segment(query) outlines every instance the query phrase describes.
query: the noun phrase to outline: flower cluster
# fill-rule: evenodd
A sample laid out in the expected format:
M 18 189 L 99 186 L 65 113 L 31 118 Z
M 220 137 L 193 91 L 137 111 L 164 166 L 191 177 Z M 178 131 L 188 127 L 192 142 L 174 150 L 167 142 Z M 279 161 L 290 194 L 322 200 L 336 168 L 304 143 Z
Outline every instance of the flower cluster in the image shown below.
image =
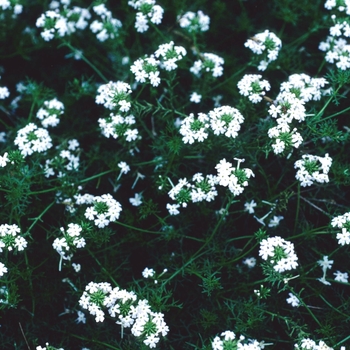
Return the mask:
M 8 225 L 10 224 L 1 224 L 0 227 L 0 252 L 3 252 L 3 248 L 5 248 L 9 251 L 14 251 L 12 250 L 17 249 L 17 251 L 23 251 L 27 246 L 27 242 L 25 238 L 19 235 L 21 231 L 17 224 Z
M 336 227 L 342 230 L 342 232 L 337 234 L 336 238 L 338 239 L 338 244 L 342 245 L 342 246 L 350 244 L 350 212 L 346 213 L 333 218 L 331 222 L 332 227 Z
M 153 312 L 147 300 L 137 300 L 137 295 L 133 292 L 129 292 L 118 287 L 112 288 L 110 284 L 105 282 L 101 283 L 90 282 L 86 287 L 84 292 L 79 301 L 81 307 L 88 310 L 95 318 L 96 322 L 103 322 L 105 318 L 105 313 L 102 308 L 107 308 L 109 315 L 114 318 L 118 319 L 117 324 L 119 324 L 124 328 L 131 328 L 131 333 L 142 340 L 144 344 L 151 348 L 155 348 L 160 339 L 160 335 L 166 336 L 169 330 L 164 320 L 164 314 Z
M 94 221 L 94 223 L 97 227 L 102 228 L 109 225 L 110 222 L 113 222 L 119 219 L 120 213 L 122 210 L 120 203 L 113 198 L 110 194 L 104 194 L 101 196 L 94 196 L 93 206 L 88 207 L 85 212 L 85 217 L 89 220 Z
M 0 253 L 2 253 L 4 247 L 8 251 L 12 251 L 15 249 L 18 251 L 23 251 L 27 246 L 27 242 L 25 238 L 20 235 L 21 229 L 15 224 L 10 225 L 8 224 L 0 224 Z M 0 277 L 1 277 L 8 272 L 8 268 L 0 261 Z
M 103 135 L 108 138 L 111 136 L 115 139 L 119 137 L 125 137 L 126 142 L 131 142 L 136 140 L 140 138 L 138 134 L 138 129 L 130 127 L 136 123 L 134 115 L 129 115 L 125 117 L 118 114 L 111 113 L 109 117 L 105 118 L 98 118 L 99 127 L 100 127 Z
M 102 42 L 106 41 L 108 39 L 114 39 L 119 36 L 119 30 L 122 26 L 122 23 L 117 19 L 112 17 L 111 11 L 107 10 L 105 4 L 100 4 L 96 6 L 93 6 L 93 10 L 101 19 L 100 21 L 94 20 L 90 25 L 90 29 L 96 36 L 99 41 Z
M 193 113 L 189 113 L 191 114 L 183 120 L 181 124 L 179 132 L 183 136 L 182 140 L 186 145 L 186 143 L 193 144 L 195 141 L 202 142 L 208 137 L 209 117 L 204 113 L 198 113 L 198 117 L 196 119 Z
M 66 231 L 62 226 L 59 231 L 62 233 L 63 237 L 60 238 L 56 237 L 52 245 L 53 247 L 58 253 L 61 257 L 61 259 L 67 260 L 71 260 L 76 249 L 84 248 L 86 244 L 85 238 L 83 236 L 83 229 L 80 225 L 73 223 L 69 223 Z
M 78 29 L 83 30 L 87 27 L 88 23 L 87 20 L 91 19 L 91 15 L 88 10 L 76 6 L 72 9 L 65 8 L 61 14 L 58 8 L 55 8 L 44 13 L 37 19 L 36 24 L 37 28 L 43 28 L 41 35 L 45 41 L 49 41 L 56 37 L 64 37 L 73 33 Z
M 304 154 L 301 159 L 295 162 L 294 167 L 299 169 L 296 174 L 296 179 L 300 181 L 301 186 L 305 187 L 311 185 L 315 182 L 322 183 L 329 182 L 328 173 L 332 164 L 332 158 L 327 154 L 323 157 L 316 156 L 307 154 Z M 322 171 L 322 173 L 319 172 Z
M 12 17 L 14 18 L 18 15 L 22 13 L 23 9 L 23 5 L 17 0 L 13 1 L 6 0 L 2 0 L 0 3 L 0 9 L 4 11 L 6 10 L 8 11 L 12 11 Z
M 48 177 L 56 175 L 60 178 L 65 176 L 67 170 L 68 171 L 77 170 L 79 166 L 80 162 L 80 158 L 79 156 L 80 152 L 79 143 L 76 139 L 72 139 L 63 144 L 59 148 L 58 146 L 59 154 L 51 159 L 46 159 L 45 162 L 44 169 L 45 177 Z
M 348 1 L 342 1 L 328 0 L 325 4 L 325 8 L 329 10 L 333 10 L 337 6 L 336 10 L 337 10 L 341 13 L 340 17 L 335 14 L 330 15 L 334 25 L 330 27 L 329 32 L 330 36 L 327 36 L 326 40 L 319 44 L 319 49 L 324 52 L 326 52 L 325 59 L 328 63 L 334 64 L 335 62 L 336 67 L 342 70 L 346 70 L 350 68 L 350 44 L 348 40 L 350 36 L 350 25 L 347 16 L 343 15 L 344 11 L 348 16 L 350 13 L 350 5 Z
M 271 237 L 262 240 L 260 244 L 259 255 L 265 260 L 271 263 L 275 271 L 281 273 L 285 271 L 295 269 L 298 265 L 298 259 L 294 251 L 294 244 L 285 240 L 278 236 Z
M 23 156 L 25 157 L 34 153 L 35 152 L 40 152 L 38 153 L 44 152 L 52 147 L 52 141 L 50 136 L 47 130 L 42 128 L 38 128 L 34 123 L 30 123 L 22 129 L 18 130 L 17 135 L 14 141 L 14 144 L 17 145 Z
M 160 59 L 160 67 L 165 70 L 170 71 L 174 70 L 178 67 L 176 63 L 178 61 L 182 59 L 187 53 L 184 47 L 180 46 L 174 46 L 174 42 L 172 41 L 168 43 L 160 45 L 158 49 L 156 50 L 154 54 L 157 59 Z
M 240 94 L 244 96 L 248 96 L 248 99 L 253 103 L 257 103 L 262 101 L 264 94 L 265 96 L 265 91 L 269 91 L 271 87 L 267 80 L 261 80 L 262 76 L 254 74 L 247 74 L 238 82 L 237 86 Z
M 244 187 L 248 187 L 248 179 L 255 176 L 252 170 L 248 168 L 240 169 L 240 163 L 244 161 L 244 159 L 239 159 L 235 158 L 238 164 L 236 168 L 232 166 L 232 163 L 226 161 L 225 157 L 216 165 L 217 173 L 218 171 L 217 178 L 218 184 L 222 186 L 227 187 L 234 196 L 238 196 L 244 191 Z
M 212 175 L 207 175 L 204 177 L 202 173 L 196 173 L 192 178 L 192 184 L 186 178 L 180 179 L 177 185 L 172 187 L 168 194 L 171 199 L 177 202 L 177 204 L 167 204 L 167 208 L 171 216 L 179 214 L 178 208 L 181 206 L 186 208 L 189 201 L 195 203 L 205 201 L 210 202 L 214 200 L 218 193 L 215 186 L 218 182 L 216 176 Z
M 214 78 L 219 77 L 223 75 L 223 69 L 224 59 L 215 54 L 211 53 L 205 53 L 201 54 L 201 59 L 198 60 L 194 62 L 194 64 L 190 69 L 190 71 L 198 77 L 200 77 L 202 72 L 211 73 L 211 74 Z
M 294 347 L 297 350 L 334 350 L 334 349 L 328 346 L 324 341 L 320 340 L 318 343 L 313 340 L 309 338 L 305 338 L 301 340 L 299 344 L 295 344 Z M 344 349 L 344 350 L 346 349 L 342 347 L 341 350 Z
M 103 104 L 104 107 L 111 110 L 118 110 L 121 112 L 127 112 L 131 109 L 131 104 L 129 100 L 129 95 L 132 93 L 130 85 L 124 82 L 120 81 L 114 82 L 110 81 L 108 84 L 104 84 L 100 85 L 97 91 L 98 93 L 95 100 L 96 104 Z
M 137 82 L 144 83 L 148 80 L 152 86 L 156 87 L 160 84 L 161 80 L 159 76 L 160 73 L 158 69 L 159 65 L 160 65 L 160 61 L 156 59 L 154 55 L 148 57 L 140 58 L 134 62 L 134 63 L 130 68 L 131 72 L 135 75 L 135 79 Z
M 255 54 L 264 56 L 264 59 L 259 62 L 258 70 L 265 71 L 269 63 L 277 59 L 279 52 L 281 48 L 282 44 L 281 40 L 273 33 L 266 30 L 264 32 L 256 34 L 251 38 L 247 40 L 244 46 L 252 50 Z
M 203 32 L 209 30 L 210 18 L 201 11 L 200 10 L 195 13 L 190 11 L 186 12 L 183 16 L 178 16 L 177 20 L 178 20 L 180 27 L 186 29 L 189 33 L 196 32 Z
M 303 73 L 299 74 L 293 74 L 289 76 L 288 81 L 282 83 L 280 88 L 281 92 L 293 93 L 297 99 L 303 102 L 307 102 L 312 100 L 317 101 L 321 99 L 321 96 L 327 93 L 327 90 L 322 90 L 329 82 L 324 78 L 313 78 L 306 74 Z M 305 110 L 303 108 L 301 103 L 294 99 L 288 94 L 280 94 L 276 99 L 277 109 L 279 105 L 280 106 L 290 113 L 294 114 L 293 118 L 300 121 L 304 119 Z M 282 110 L 278 110 L 279 114 L 281 115 Z M 288 102 L 292 107 L 292 108 L 288 106 Z M 298 113 L 301 117 L 296 117 Z M 292 101 L 287 101 L 290 99 Z
M 185 144 L 187 143 L 191 144 L 195 142 L 195 141 L 202 142 L 208 137 L 210 128 L 213 131 L 214 135 L 219 135 L 223 134 L 228 137 L 234 138 L 237 137 L 239 131 L 244 120 L 244 118 L 240 112 L 235 108 L 228 106 L 222 106 L 216 108 L 208 113 L 208 115 L 202 113 L 198 113 L 198 117 L 195 119 L 194 113 L 192 113 L 182 121 L 179 132 L 183 137 L 182 139 Z
M 246 340 L 242 334 L 237 340 L 235 332 L 230 331 L 226 331 L 221 333 L 222 340 L 218 335 L 214 338 L 211 344 L 212 346 L 212 350 L 220 350 L 233 349 L 256 350 L 260 350 L 264 348 L 261 343 L 256 340 L 250 339 Z
M 140 11 L 136 13 L 136 18 L 135 27 L 137 31 L 141 33 L 146 32 L 149 28 L 149 22 L 157 25 L 161 23 L 163 16 L 164 11 L 162 7 L 156 4 L 156 0 L 128 0 L 128 4 L 138 11 Z
M 41 123 L 44 128 L 48 128 L 50 126 L 54 127 L 58 125 L 60 121 L 59 116 L 63 114 L 64 112 L 64 107 L 63 103 L 54 98 L 54 99 L 48 101 L 44 101 L 44 105 L 38 111 L 36 115 L 36 116 L 40 121 L 41 119 Z
M 244 118 L 240 112 L 235 108 L 228 106 L 220 106 L 209 112 L 210 126 L 213 131 L 215 135 L 219 135 L 223 134 L 228 137 L 234 138 L 237 137 L 239 131 L 244 120 Z

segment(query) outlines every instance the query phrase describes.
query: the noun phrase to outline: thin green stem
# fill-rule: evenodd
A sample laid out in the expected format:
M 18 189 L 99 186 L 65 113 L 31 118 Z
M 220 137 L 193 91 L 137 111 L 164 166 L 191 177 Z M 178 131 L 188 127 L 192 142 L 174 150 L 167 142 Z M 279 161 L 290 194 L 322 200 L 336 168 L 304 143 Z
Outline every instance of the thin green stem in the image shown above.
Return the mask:
M 80 56 L 82 60 L 86 63 L 96 72 L 98 76 L 100 76 L 105 83 L 108 83 L 109 81 L 103 74 L 91 61 L 87 59 L 83 53 L 79 51 Z M 72 46 L 69 42 L 62 40 L 62 44 L 57 47 L 66 46 L 74 53 L 78 51 L 77 49 Z

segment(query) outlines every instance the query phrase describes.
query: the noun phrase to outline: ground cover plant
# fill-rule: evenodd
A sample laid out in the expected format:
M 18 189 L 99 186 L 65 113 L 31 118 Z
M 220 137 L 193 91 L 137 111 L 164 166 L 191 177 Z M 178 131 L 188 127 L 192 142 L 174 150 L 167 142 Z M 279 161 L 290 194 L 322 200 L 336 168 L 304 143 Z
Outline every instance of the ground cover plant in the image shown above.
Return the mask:
M 234 349 L 350 349 L 349 249 L 350 239 L 350 160 L 349 156 L 350 4 L 347 0 L 317 0 L 313 1 L 203 0 L 58 1 L 0 0 L 0 326 L 1 349 Z

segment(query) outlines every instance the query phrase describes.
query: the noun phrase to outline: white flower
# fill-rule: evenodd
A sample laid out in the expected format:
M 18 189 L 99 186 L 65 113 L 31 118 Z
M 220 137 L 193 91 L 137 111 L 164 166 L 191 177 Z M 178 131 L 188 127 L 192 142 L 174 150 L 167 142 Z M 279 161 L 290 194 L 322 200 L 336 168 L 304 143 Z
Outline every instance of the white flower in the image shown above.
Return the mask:
M 344 283 L 348 283 L 348 273 L 346 272 L 343 273 L 339 271 L 337 271 L 333 274 L 335 275 L 335 281 L 336 281 Z
M 190 97 L 190 101 L 198 104 L 199 103 L 200 103 L 202 97 L 203 96 L 197 93 L 198 92 L 193 92 Z
M 144 278 L 153 277 L 155 273 L 154 269 L 145 268 L 142 273 L 142 275 Z
M 133 198 L 129 198 L 129 202 L 134 206 L 138 206 L 142 204 L 142 194 L 138 193 L 135 193 L 135 197 Z
M 243 264 L 245 264 L 248 268 L 252 268 L 255 267 L 256 263 L 256 258 L 252 257 L 248 258 L 247 258 L 243 260 Z
M 249 214 L 253 214 L 255 212 L 254 208 L 258 205 L 257 204 L 253 199 L 251 202 L 246 202 L 244 205 L 245 208 L 244 211 L 248 211 Z
M 282 216 L 274 216 L 270 221 L 268 225 L 268 227 L 276 227 L 278 226 L 280 221 L 285 218 Z
M 299 307 L 300 303 L 300 301 L 294 294 L 290 293 L 289 294 L 289 298 L 286 299 L 287 303 L 292 305 L 292 307 Z

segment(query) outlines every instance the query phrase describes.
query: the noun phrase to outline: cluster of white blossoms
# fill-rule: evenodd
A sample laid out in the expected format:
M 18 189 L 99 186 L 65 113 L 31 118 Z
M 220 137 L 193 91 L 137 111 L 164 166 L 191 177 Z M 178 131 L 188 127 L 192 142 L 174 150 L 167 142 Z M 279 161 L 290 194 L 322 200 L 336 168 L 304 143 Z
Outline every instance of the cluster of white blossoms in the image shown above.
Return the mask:
M 63 114 L 64 112 L 64 107 L 63 103 L 54 98 L 54 99 L 48 101 L 44 101 L 43 107 L 40 108 L 37 113 L 36 116 L 40 121 L 41 119 L 41 123 L 44 128 L 48 128 L 50 126 L 54 127 L 58 125 L 60 121 L 59 116 Z
M 12 251 L 15 249 L 18 251 L 23 251 L 27 246 L 27 242 L 25 238 L 21 236 L 20 235 L 21 231 L 17 224 L 11 224 L 13 225 L 6 224 L 1 224 L 0 227 L 0 253 L 3 252 L 3 248 L 7 249 L 8 251 Z
M 298 266 L 298 260 L 297 256 L 294 251 L 294 244 L 278 236 L 271 237 L 262 240 L 260 244 L 259 255 L 262 259 L 271 263 L 275 271 L 282 273 L 282 272 L 294 269 Z
M 78 29 L 83 31 L 88 25 L 88 21 L 91 17 L 90 12 L 86 9 L 75 6 L 71 9 L 67 9 L 67 4 L 61 13 L 59 10 L 60 3 L 57 3 L 57 6 L 51 6 L 52 9 L 43 13 L 37 20 L 35 25 L 39 28 L 43 28 L 43 31 L 41 33 L 42 38 L 46 41 L 50 41 L 56 37 L 64 37 L 73 33 Z
M 177 17 L 180 27 L 186 29 L 189 33 L 196 32 L 203 32 L 209 30 L 210 18 L 210 17 L 206 15 L 200 10 L 196 13 L 189 11 L 184 14 L 185 15 L 180 16 L 180 15 Z
M 322 90 L 329 82 L 324 78 L 313 78 L 306 74 L 303 73 L 299 74 L 294 74 L 289 77 L 287 82 L 283 82 L 280 88 L 281 92 L 289 92 L 294 94 L 296 98 L 297 98 L 303 102 L 307 102 L 312 100 L 317 101 L 321 99 L 321 96 L 328 93 L 328 90 Z M 283 100 L 282 96 L 277 96 L 276 101 Z M 300 106 L 301 110 L 299 111 L 301 115 L 305 114 L 305 109 L 304 111 Z M 293 117 L 297 120 L 300 120 L 300 117 Z M 293 103 L 297 103 L 296 101 Z
M 190 115 L 183 120 L 181 124 L 179 132 L 183 136 L 182 140 L 186 145 L 186 143 L 193 144 L 195 141 L 202 142 L 208 137 L 208 129 L 210 125 L 209 122 L 209 116 L 204 113 L 199 113 L 196 119 L 194 114 L 190 112 Z
M 232 331 L 227 330 L 227 331 L 221 333 L 221 339 L 218 335 L 214 338 L 211 344 L 212 346 L 212 350 L 224 350 L 229 349 L 252 350 L 259 350 L 264 349 L 264 342 L 258 342 L 257 340 L 251 339 L 246 340 L 246 338 L 242 335 L 238 338 L 236 338 L 236 334 Z
M 338 1 L 336 0 L 326 0 L 324 7 L 329 10 L 333 10 L 333 9 L 337 10 L 342 13 L 344 13 L 344 12 L 348 15 L 350 15 L 350 2 L 347 0 Z
M 131 72 L 135 75 L 135 80 L 140 83 L 149 82 L 152 86 L 156 87 L 160 84 L 161 80 L 159 76 L 160 73 L 158 68 L 160 64 L 160 61 L 156 59 L 154 55 L 149 56 L 151 57 L 147 57 L 137 59 L 130 68 Z
M 122 26 L 122 23 L 117 19 L 112 17 L 111 11 L 107 10 L 106 6 L 103 3 L 93 7 L 93 11 L 100 17 L 100 20 L 94 20 L 90 25 L 90 30 L 95 34 L 97 39 L 102 43 L 108 39 L 114 39 L 119 36 L 119 30 Z
M 79 305 L 83 308 L 88 310 L 91 315 L 95 316 L 96 322 L 103 322 L 105 318 L 104 308 L 108 309 L 108 314 L 113 318 L 117 318 L 117 324 L 119 324 L 124 328 L 131 328 L 131 333 L 142 340 L 144 344 L 151 348 L 155 348 L 157 344 L 160 340 L 160 336 L 166 336 L 169 331 L 169 327 L 165 323 L 163 314 L 152 311 L 147 300 L 137 300 L 137 295 L 133 292 L 121 289 L 118 287 L 113 288 L 110 284 L 106 282 L 98 283 L 90 282 L 86 287 L 79 301 Z
M 101 196 L 95 196 L 94 198 L 93 205 L 87 208 L 84 215 L 89 220 L 94 221 L 94 223 L 97 227 L 102 228 L 108 226 L 110 222 L 113 222 L 119 219 L 120 213 L 122 210 L 120 203 L 113 198 L 110 194 L 104 194 Z
M 210 202 L 213 201 L 218 194 L 215 186 L 217 185 L 218 181 L 217 177 L 213 175 L 207 175 L 204 177 L 202 173 L 197 173 L 193 175 L 192 180 L 193 183 L 190 183 L 186 178 L 180 179 L 177 185 L 172 187 L 168 194 L 171 199 L 177 202 L 177 204 L 167 204 L 167 208 L 171 216 L 172 215 L 180 214 L 178 209 L 181 205 L 183 207 L 187 207 L 188 202 L 196 203 L 204 201 Z
M 56 176 L 60 178 L 65 176 L 67 171 L 78 170 L 80 163 L 80 156 L 79 158 L 80 152 L 79 143 L 76 139 L 72 139 L 67 141 L 67 142 L 58 147 L 59 154 L 53 158 L 45 160 L 45 164 L 43 168 L 44 169 L 45 177 Z
M 266 29 L 264 32 L 256 34 L 245 42 L 244 46 L 252 50 L 255 54 L 259 55 L 263 55 L 264 59 L 259 62 L 258 70 L 265 71 L 269 63 L 277 59 L 280 50 L 282 46 L 281 40 L 273 33 Z
M 298 343 L 300 344 L 294 344 L 294 348 L 297 350 L 334 350 L 333 348 L 328 346 L 324 341 L 320 340 L 318 343 L 313 340 L 309 338 L 304 338 Z M 345 347 L 341 347 L 340 350 L 345 350 Z
M 242 159 L 233 158 L 238 161 L 237 167 L 233 167 L 232 163 L 226 161 L 224 157 L 215 167 L 217 170 L 217 178 L 218 184 L 222 186 L 227 187 L 234 196 L 240 195 L 244 190 L 244 188 L 248 186 L 248 179 L 255 176 L 252 170 L 248 168 L 240 168 L 240 163 L 245 161 Z
M 154 54 L 157 59 L 160 59 L 160 68 L 170 71 L 174 70 L 178 67 L 176 63 L 178 61 L 182 59 L 187 53 L 185 48 L 181 46 L 174 46 L 174 42 L 172 40 L 170 43 L 162 44 L 159 47 L 155 52 Z
M 141 33 L 146 32 L 149 28 L 149 22 L 158 25 L 162 22 L 164 10 L 161 6 L 157 5 L 155 0 L 129 0 L 128 4 L 138 11 L 140 11 L 136 13 L 136 18 L 135 27 L 137 31 Z
M 303 154 L 302 159 L 296 161 L 294 164 L 294 168 L 299 169 L 296 174 L 296 180 L 300 181 L 300 185 L 304 187 L 312 185 L 315 182 L 322 183 L 329 182 L 328 173 L 332 164 L 332 158 L 327 154 L 323 157 L 316 156 L 307 154 Z
M 350 244 L 350 212 L 346 213 L 333 218 L 331 222 L 332 227 L 336 227 L 342 230 L 342 232 L 337 234 L 336 238 L 338 239 L 338 244 L 342 245 L 342 246 Z
M 114 82 L 110 81 L 109 83 L 100 85 L 97 91 L 98 93 L 95 100 L 96 104 L 103 104 L 104 107 L 111 110 L 117 110 L 121 112 L 127 112 L 131 109 L 131 104 L 129 99 L 129 95 L 130 95 L 132 91 L 130 85 L 124 82 L 120 81 Z
M 303 122 L 306 117 L 305 103 L 312 100 L 317 101 L 324 95 L 328 93 L 328 91 L 323 89 L 328 82 L 323 78 L 312 78 L 305 74 L 294 74 L 288 77 L 288 81 L 282 83 L 280 87 L 280 92 L 270 106 L 268 112 L 270 117 L 275 118 L 277 125 L 268 130 L 268 136 L 274 140 L 272 147 L 275 154 L 279 154 L 285 152 L 290 151 L 292 147 L 298 148 L 304 140 L 298 131 L 291 125 L 294 121 Z
M 124 137 L 127 142 L 131 142 L 140 139 L 139 133 L 137 128 L 131 128 L 136 123 L 134 115 L 129 115 L 125 117 L 118 114 L 111 113 L 109 117 L 105 118 L 98 118 L 99 127 L 100 127 L 103 135 L 108 138 L 111 136 L 115 139 L 119 137 Z
M 219 135 L 223 134 L 228 137 L 234 138 L 237 137 L 239 131 L 244 120 L 244 118 L 237 108 L 228 106 L 220 106 L 209 112 L 210 127 L 215 135 Z
M 17 224 L 12 224 L 12 225 L 6 224 L 0 224 L 0 254 L 6 249 L 8 251 L 13 251 L 14 249 L 18 251 L 23 251 L 27 246 L 27 242 L 25 238 L 20 235 L 21 231 Z M 0 277 L 1 277 L 8 272 L 8 268 L 0 261 Z
M 194 62 L 194 64 L 190 69 L 190 71 L 198 77 L 200 77 L 202 72 L 209 73 L 215 78 L 220 76 L 223 75 L 223 69 L 224 59 L 215 54 L 211 53 L 204 53 L 200 55 L 200 59 Z
M 271 86 L 267 80 L 262 80 L 262 75 L 251 74 L 247 74 L 238 82 L 237 86 L 240 94 L 244 96 L 248 96 L 248 98 L 252 103 L 256 103 L 261 102 L 266 92 L 270 90 Z
M 83 230 L 80 225 L 73 223 L 69 223 L 67 231 L 63 227 L 59 228 L 63 236 L 59 238 L 57 237 L 52 244 L 53 248 L 57 251 L 61 258 L 65 260 L 71 260 L 76 249 L 84 248 L 86 244 L 85 238 L 83 236 Z
M 327 36 L 326 40 L 319 44 L 319 49 L 324 52 L 326 52 L 325 60 L 330 63 L 336 65 L 336 67 L 342 70 L 346 70 L 350 68 L 350 44 L 349 40 L 350 34 L 350 25 L 347 17 L 350 15 L 350 5 L 349 1 L 343 1 L 327 0 L 325 3 L 325 8 L 329 10 L 338 10 L 341 15 L 332 14 L 331 17 L 333 24 L 329 30 L 329 36 Z
M 237 137 L 239 131 L 244 120 L 244 118 L 240 112 L 236 108 L 228 106 L 222 106 L 216 108 L 208 113 L 208 115 L 204 113 L 199 113 L 196 119 L 193 113 L 192 113 L 181 122 L 179 133 L 183 136 L 182 140 L 185 144 L 187 143 L 191 144 L 196 141 L 203 142 L 208 136 L 211 129 L 215 135 L 224 135 L 233 138 Z
M 37 127 L 34 123 L 30 123 L 22 129 L 18 130 L 17 135 L 14 141 L 14 144 L 17 145 L 22 155 L 25 157 L 34 153 L 37 152 L 41 153 L 46 151 L 52 147 L 52 140 L 47 130 L 46 129 Z
M 23 9 L 23 5 L 19 3 L 22 1 L 16 0 L 12 1 L 8 0 L 1 0 L 0 3 L 0 9 L 2 9 L 4 11 L 12 11 L 12 18 L 16 18 L 16 16 L 22 13 Z
M 274 139 L 274 143 L 272 145 L 273 150 L 275 154 L 279 154 L 292 147 L 297 148 L 300 146 L 303 141 L 302 136 L 298 133 L 296 128 L 290 129 L 290 126 L 287 124 L 278 124 L 278 125 L 268 130 L 268 136 L 273 139 Z

